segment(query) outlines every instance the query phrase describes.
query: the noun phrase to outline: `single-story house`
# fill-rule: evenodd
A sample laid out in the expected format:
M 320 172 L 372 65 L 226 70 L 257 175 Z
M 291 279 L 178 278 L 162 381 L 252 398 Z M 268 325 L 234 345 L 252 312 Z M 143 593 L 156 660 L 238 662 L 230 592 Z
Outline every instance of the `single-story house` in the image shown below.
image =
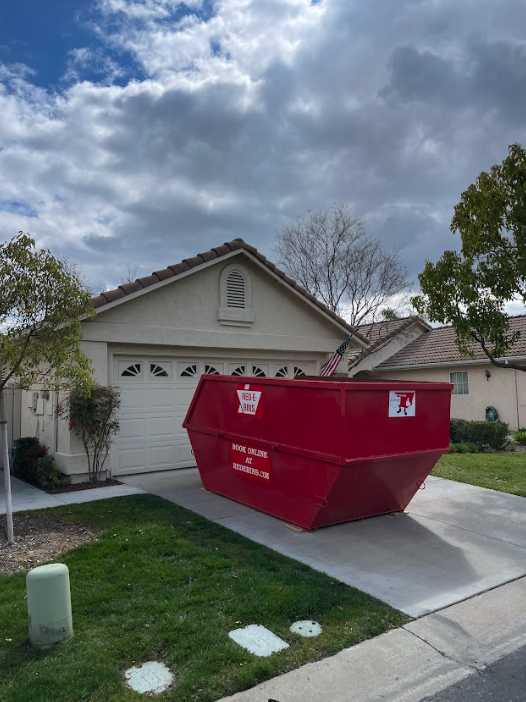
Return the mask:
M 399 320 L 385 321 L 372 325 L 361 325 L 358 331 L 370 341 L 370 347 L 362 352 L 352 348 L 349 354 L 349 376 L 354 377 L 371 377 L 404 380 L 445 381 L 453 383 L 452 405 L 451 412 L 452 417 L 470 420 L 485 420 L 487 407 L 495 407 L 500 419 L 508 423 L 511 430 L 526 426 L 526 372 L 510 369 L 503 369 L 493 366 L 477 345 L 472 346 L 474 357 L 462 356 L 456 346 L 454 329 L 450 326 L 432 328 L 417 315 Z M 506 357 L 498 360 L 506 363 L 510 362 L 526 367 L 526 315 L 510 317 L 510 330 L 521 332 L 521 336 Z
M 111 472 L 113 476 L 174 469 L 195 465 L 187 433 L 181 426 L 201 374 L 289 378 L 318 373 L 321 364 L 352 333 L 352 348 L 362 349 L 368 343 L 358 332 L 289 277 L 253 247 L 240 238 L 97 296 L 93 301 L 97 317 L 83 323 L 82 350 L 90 357 L 97 383 L 121 387 L 120 431 L 111 450 Z M 69 430 L 66 422 L 56 418 L 54 393 L 37 390 L 23 394 L 21 434 L 38 436 L 55 456 L 58 467 L 75 481 L 85 479 L 87 473 L 86 458 L 81 444 Z M 347 373 L 346 358 L 337 370 Z

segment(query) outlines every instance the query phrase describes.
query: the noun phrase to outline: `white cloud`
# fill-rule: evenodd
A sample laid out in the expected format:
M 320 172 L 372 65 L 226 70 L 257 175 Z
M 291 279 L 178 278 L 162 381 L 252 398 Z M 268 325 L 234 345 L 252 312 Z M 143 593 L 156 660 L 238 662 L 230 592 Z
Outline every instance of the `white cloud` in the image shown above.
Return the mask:
M 368 3 L 328 0 L 313 5 L 309 0 L 220 0 L 212 4 L 166 0 L 102 0 L 95 30 L 109 52 L 79 46 L 70 54 L 61 91 L 49 92 L 32 84 L 32 73 L 23 66 L 0 67 L 0 178 L 1 200 L 23 203 L 39 217 L 24 216 L 24 206 L 0 212 L 0 233 L 7 238 L 20 229 L 29 230 L 40 242 L 79 260 L 89 276 L 102 286 L 119 264 L 138 263 L 143 273 L 240 235 L 269 253 L 275 230 L 304 210 L 344 200 L 368 219 L 371 229 L 389 243 L 401 245 L 413 276 L 422 268 L 424 257 L 436 258 L 444 248 L 457 245 L 447 230 L 452 206 L 480 170 L 503 158 L 508 143 L 526 137 L 525 127 L 514 119 L 523 107 L 521 95 L 505 91 L 507 76 L 512 87 L 521 79 L 519 31 L 526 9 L 514 0 L 503 0 L 499 14 L 489 0 L 482 2 L 491 21 L 488 27 L 482 7 L 475 13 L 472 2 L 429 3 L 383 0 Z M 497 64 L 500 85 L 484 85 L 476 69 Z M 128 55 L 141 67 L 140 78 L 117 86 L 133 68 Z M 87 65 L 101 74 L 99 84 L 82 79 Z M 463 90 L 452 95 L 456 80 Z M 495 50 L 495 41 L 509 41 Z

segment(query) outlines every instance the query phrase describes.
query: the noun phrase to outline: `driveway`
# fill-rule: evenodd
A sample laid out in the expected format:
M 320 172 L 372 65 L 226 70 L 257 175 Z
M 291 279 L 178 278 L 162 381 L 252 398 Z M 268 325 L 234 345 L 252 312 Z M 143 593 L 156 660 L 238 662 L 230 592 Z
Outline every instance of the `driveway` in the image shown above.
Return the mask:
M 197 468 L 118 478 L 128 485 L 156 494 L 283 554 L 296 559 L 341 581 L 365 591 L 413 617 L 420 617 L 526 575 L 526 499 L 439 478 L 428 477 L 425 490 L 419 491 L 405 513 L 375 517 L 309 532 L 295 532 L 279 520 L 202 489 Z

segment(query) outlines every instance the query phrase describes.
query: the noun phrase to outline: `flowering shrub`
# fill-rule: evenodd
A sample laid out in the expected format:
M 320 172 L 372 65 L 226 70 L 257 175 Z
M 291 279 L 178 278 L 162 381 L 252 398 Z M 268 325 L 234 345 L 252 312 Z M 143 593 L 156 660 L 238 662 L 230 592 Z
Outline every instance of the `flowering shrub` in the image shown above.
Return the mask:
M 75 388 L 71 392 L 65 402 L 56 409 L 57 416 L 68 421 L 69 429 L 81 440 L 88 459 L 89 480 L 95 483 L 101 479 L 114 435 L 119 431 L 120 427 L 117 415 L 120 407 L 120 392 L 118 388 L 95 385 L 87 395 Z

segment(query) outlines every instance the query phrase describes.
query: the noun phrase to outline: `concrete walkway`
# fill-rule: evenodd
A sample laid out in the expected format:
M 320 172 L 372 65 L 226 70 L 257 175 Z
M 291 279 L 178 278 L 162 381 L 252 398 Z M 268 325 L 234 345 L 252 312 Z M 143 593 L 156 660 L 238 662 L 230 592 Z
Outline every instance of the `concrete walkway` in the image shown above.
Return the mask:
M 13 507 L 14 512 L 47 508 L 61 506 L 65 504 L 74 504 L 145 492 L 141 488 L 125 485 L 96 488 L 74 492 L 51 495 L 16 478 L 11 476 L 11 484 Z M 0 514 L 5 514 L 6 508 L 5 502 L 4 479 L 4 472 L 0 469 Z
M 425 490 L 419 491 L 404 514 L 376 517 L 308 532 L 294 532 L 281 521 L 229 500 L 203 490 L 197 469 L 175 471 L 122 478 L 128 485 L 141 488 L 165 498 L 245 536 L 371 594 L 413 617 L 419 617 L 444 608 L 526 575 L 526 499 L 439 478 L 428 478 Z

